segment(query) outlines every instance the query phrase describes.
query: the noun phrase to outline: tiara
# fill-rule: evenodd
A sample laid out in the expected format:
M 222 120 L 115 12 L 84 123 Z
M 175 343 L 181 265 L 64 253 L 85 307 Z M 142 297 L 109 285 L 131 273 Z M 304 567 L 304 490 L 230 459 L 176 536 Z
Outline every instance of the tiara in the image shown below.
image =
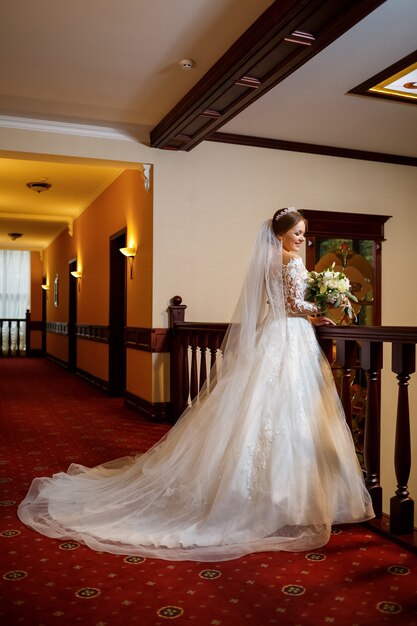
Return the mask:
M 297 212 L 297 209 L 294 207 L 290 207 L 283 209 L 279 214 L 275 216 L 274 220 L 276 221 L 280 219 L 282 217 L 290 213 Z

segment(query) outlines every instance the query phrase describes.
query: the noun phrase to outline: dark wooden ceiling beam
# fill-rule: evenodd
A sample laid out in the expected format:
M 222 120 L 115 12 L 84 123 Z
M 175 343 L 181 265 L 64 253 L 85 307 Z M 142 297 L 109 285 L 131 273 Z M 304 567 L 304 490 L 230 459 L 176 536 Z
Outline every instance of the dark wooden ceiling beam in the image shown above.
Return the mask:
M 371 12 L 386 0 L 276 0 L 233 45 L 151 132 L 151 146 L 173 150 L 190 150 L 301 66 Z

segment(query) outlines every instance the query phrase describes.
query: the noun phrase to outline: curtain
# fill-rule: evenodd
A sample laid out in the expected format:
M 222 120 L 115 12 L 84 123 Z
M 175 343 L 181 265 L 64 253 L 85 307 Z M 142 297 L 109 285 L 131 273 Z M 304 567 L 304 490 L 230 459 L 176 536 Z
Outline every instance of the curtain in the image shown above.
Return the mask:
M 18 346 L 20 350 L 25 350 L 26 338 L 26 323 L 18 320 L 25 320 L 26 311 L 30 305 L 30 251 L 0 250 L 0 302 L 1 346 L 3 353 L 7 353 L 10 347 L 12 354 L 16 352 Z

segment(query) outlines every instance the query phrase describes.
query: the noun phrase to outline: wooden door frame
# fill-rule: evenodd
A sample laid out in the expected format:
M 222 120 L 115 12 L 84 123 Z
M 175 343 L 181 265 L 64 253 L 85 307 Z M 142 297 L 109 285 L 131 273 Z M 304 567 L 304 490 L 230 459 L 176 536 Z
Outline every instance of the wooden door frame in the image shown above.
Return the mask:
M 77 314 L 78 280 L 70 273 L 77 270 L 77 259 L 73 258 L 68 263 L 68 273 L 69 277 L 68 288 L 68 369 L 71 371 L 76 371 L 77 367 Z
M 126 388 L 126 306 L 127 301 L 126 294 L 127 283 L 126 278 L 126 258 L 120 253 L 119 249 L 126 246 L 127 227 L 109 236 L 109 337 L 108 360 L 108 374 L 109 378 L 108 385 L 110 395 L 124 395 Z

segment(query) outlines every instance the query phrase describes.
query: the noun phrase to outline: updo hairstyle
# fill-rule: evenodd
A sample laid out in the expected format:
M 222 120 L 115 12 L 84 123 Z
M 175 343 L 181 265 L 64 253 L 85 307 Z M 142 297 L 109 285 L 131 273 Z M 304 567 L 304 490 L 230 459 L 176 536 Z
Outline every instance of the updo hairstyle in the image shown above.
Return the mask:
M 295 209 L 286 207 L 278 210 L 274 213 L 272 220 L 272 230 L 276 236 L 282 236 L 301 221 L 303 221 L 307 228 L 307 222 L 305 218 L 297 211 Z

